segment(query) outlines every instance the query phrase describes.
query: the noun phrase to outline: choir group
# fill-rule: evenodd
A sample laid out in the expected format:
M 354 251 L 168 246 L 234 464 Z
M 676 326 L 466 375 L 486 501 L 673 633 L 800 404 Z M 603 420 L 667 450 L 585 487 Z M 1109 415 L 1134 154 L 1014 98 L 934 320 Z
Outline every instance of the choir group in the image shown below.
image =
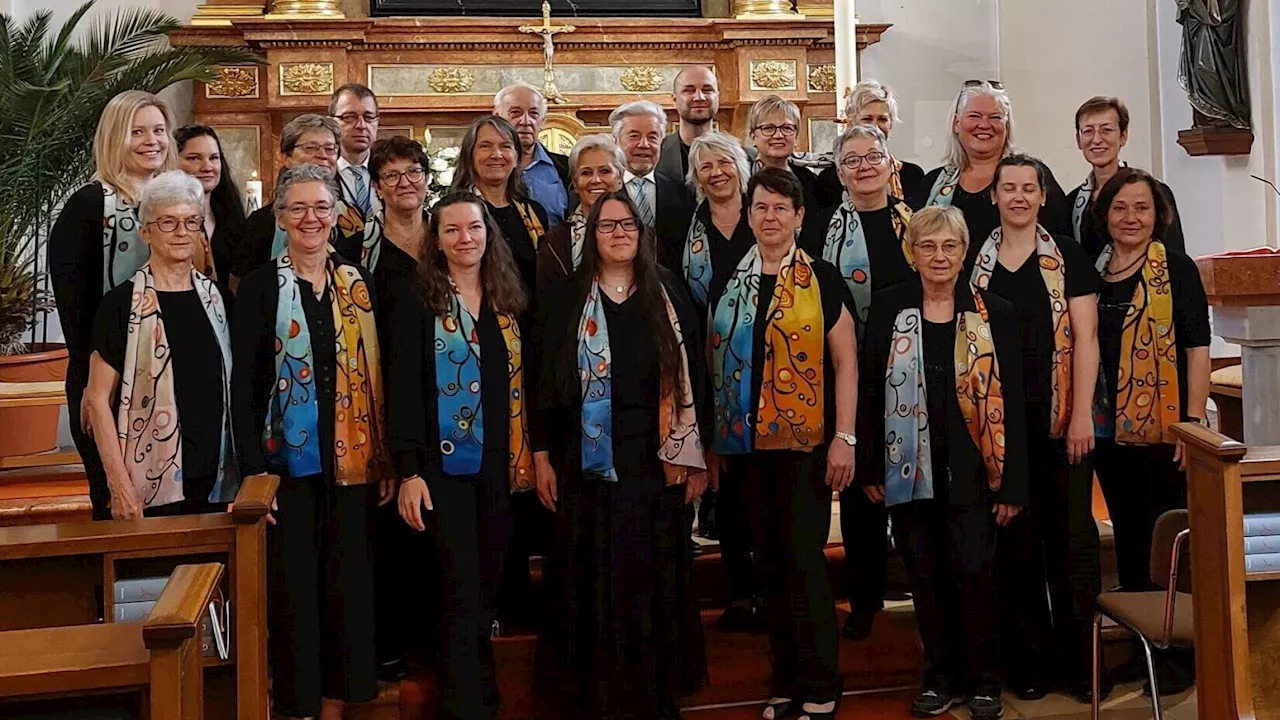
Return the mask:
M 119 94 L 102 114 L 94 142 L 95 179 L 67 199 L 50 237 L 48 262 L 71 359 L 67 387 L 73 434 L 89 478 L 96 520 L 224 511 L 243 477 L 270 472 L 283 478 L 269 528 L 269 628 L 274 712 L 289 717 L 341 718 L 344 704 L 368 701 L 411 653 L 434 661 L 442 718 L 491 720 L 500 702 L 491 639 L 507 623 L 538 627 L 534 691 L 545 717 L 677 719 L 679 698 L 709 681 L 702 625 L 690 588 L 692 503 L 711 492 L 733 601 L 719 621 L 722 631 L 768 632 L 773 685 L 764 720 L 833 718 L 840 700 L 839 642 L 866 640 L 884 603 L 889 545 L 904 558 L 927 665 L 911 713 L 928 718 L 963 702 L 978 720 L 1002 717 L 1002 689 L 1033 699 L 1058 686 L 1088 701 L 1094 597 L 1100 590 L 1099 539 L 1090 504 L 1095 470 L 1112 515 L 1122 589 L 1144 591 L 1154 518 L 1186 501 L 1173 423 L 1205 420 L 1209 372 L 1207 303 L 1167 186 L 1121 161 L 1130 115 L 1118 98 L 1091 98 L 1075 114 L 1075 141 L 1094 170 L 1067 194 L 1044 163 L 1016 150 L 1012 102 L 998 81 L 967 81 L 955 99 L 944 165 L 927 173 L 889 151 L 900 108 L 890 87 L 866 80 L 852 94 L 828 165 L 795 152 L 801 114 L 792 102 L 770 95 L 750 109 L 746 142 L 714 129 L 720 93 L 712 70 L 690 65 L 674 81 L 677 132 L 657 103 L 632 101 L 612 112 L 609 133 L 583 136 L 566 158 L 538 141 L 548 104 L 535 87 L 511 85 L 465 131 L 450 193 L 425 210 L 432 169 L 421 145 L 403 136 L 378 139 L 379 101 L 360 84 L 337 89 L 326 114 L 301 114 L 283 127 L 273 201 L 247 218 L 216 132 L 200 125 L 175 130 L 165 102 L 141 91 Z M 832 589 L 825 554 L 837 494 L 849 587 Z M 542 555 L 543 595 L 535 603 L 528 567 Z M 848 594 L 852 613 L 838 626 L 835 596 Z

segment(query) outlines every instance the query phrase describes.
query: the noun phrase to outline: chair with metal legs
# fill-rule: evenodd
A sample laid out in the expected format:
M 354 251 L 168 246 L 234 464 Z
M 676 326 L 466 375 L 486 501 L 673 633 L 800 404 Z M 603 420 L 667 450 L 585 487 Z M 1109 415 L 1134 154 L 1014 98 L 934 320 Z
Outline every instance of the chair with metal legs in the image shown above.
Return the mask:
M 1102 663 L 1101 632 L 1103 618 L 1110 618 L 1138 638 L 1143 648 L 1151 691 L 1151 704 L 1155 720 L 1163 720 L 1153 654 L 1153 649 L 1164 650 L 1172 647 L 1191 648 L 1194 643 L 1192 600 L 1190 585 L 1189 554 L 1184 548 L 1190 537 L 1189 518 L 1187 510 L 1172 510 L 1162 514 L 1156 523 L 1153 535 L 1150 562 L 1151 582 L 1162 590 L 1147 592 L 1104 592 L 1098 596 L 1093 628 L 1092 718 L 1098 720 L 1100 711 L 1100 674 Z

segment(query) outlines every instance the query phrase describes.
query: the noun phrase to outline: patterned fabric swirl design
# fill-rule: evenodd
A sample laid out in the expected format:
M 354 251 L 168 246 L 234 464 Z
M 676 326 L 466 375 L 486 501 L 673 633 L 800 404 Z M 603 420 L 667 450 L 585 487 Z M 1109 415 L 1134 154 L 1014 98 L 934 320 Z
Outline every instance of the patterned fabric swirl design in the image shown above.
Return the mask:
M 693 216 L 684 247 L 682 263 L 685 279 L 693 299 L 699 307 L 705 306 L 708 301 L 709 289 L 712 273 L 711 251 L 707 228 L 700 218 L 703 207 L 699 207 Z
M 960 169 L 954 166 L 946 165 L 942 170 L 931 189 L 926 206 L 951 206 L 954 200 L 954 195 L 960 180 Z
M 1002 484 L 1005 459 L 1005 412 L 999 365 L 994 346 L 987 308 L 980 293 L 975 291 L 973 295 L 977 311 L 961 313 L 957 321 L 955 354 L 957 399 L 970 436 L 983 457 L 989 488 L 997 492 Z
M 895 320 L 885 380 L 885 446 L 886 450 L 885 505 L 890 507 L 912 501 L 934 497 L 928 409 L 924 367 L 921 311 L 917 308 L 904 308 Z
M 141 238 L 141 223 L 137 214 L 137 207 L 130 204 L 106 183 L 102 183 L 104 206 L 103 231 L 103 294 L 131 279 L 150 257 L 150 248 Z
M 837 267 L 846 281 L 854 300 L 859 338 L 869 315 L 872 294 L 871 271 L 865 228 L 846 191 L 843 202 L 832 216 L 824 243 L 823 258 Z M 891 212 L 893 229 L 902 246 L 904 256 L 910 266 L 914 268 L 914 260 L 905 239 L 906 229 L 910 222 L 912 215 L 910 208 L 900 201 L 893 206 Z

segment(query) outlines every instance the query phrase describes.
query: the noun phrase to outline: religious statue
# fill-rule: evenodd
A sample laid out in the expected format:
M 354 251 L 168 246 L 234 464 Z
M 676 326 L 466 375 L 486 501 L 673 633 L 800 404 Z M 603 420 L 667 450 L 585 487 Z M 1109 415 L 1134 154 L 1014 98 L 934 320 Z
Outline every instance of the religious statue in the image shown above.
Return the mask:
M 520 32 L 542 36 L 544 44 L 544 86 L 542 92 L 547 101 L 557 104 L 568 104 L 568 100 L 559 90 L 555 80 L 554 65 L 554 49 L 553 36 L 562 33 L 571 33 L 576 30 L 575 26 L 569 25 L 555 26 L 551 24 L 550 15 L 550 2 L 546 0 L 542 3 L 543 24 L 541 26 L 523 25 L 518 28 Z
M 1183 27 L 1178 80 L 1193 108 L 1194 127 L 1251 129 L 1251 117 L 1244 42 L 1245 0 L 1176 0 L 1178 7 L 1177 21 Z

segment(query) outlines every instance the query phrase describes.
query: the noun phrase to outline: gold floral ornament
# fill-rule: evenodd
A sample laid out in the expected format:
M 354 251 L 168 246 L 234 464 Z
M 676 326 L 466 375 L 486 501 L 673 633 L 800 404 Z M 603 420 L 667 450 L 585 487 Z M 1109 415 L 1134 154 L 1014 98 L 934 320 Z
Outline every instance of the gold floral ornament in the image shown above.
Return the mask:
M 649 66 L 634 66 L 623 72 L 620 79 L 620 83 L 624 89 L 630 92 L 644 93 L 655 92 L 661 88 L 664 79 L 661 71 L 657 68 Z
M 836 70 L 835 65 L 829 64 L 810 66 L 808 70 L 808 78 L 809 90 L 815 92 L 835 92 L 836 88 Z
M 281 65 L 281 95 L 315 95 L 332 93 L 334 85 L 334 72 L 332 63 L 287 63 Z
M 757 89 L 780 90 L 794 90 L 796 86 L 796 66 L 794 61 L 765 60 L 751 63 L 751 79 L 753 88 Z
M 205 91 L 206 98 L 258 98 L 258 76 L 256 67 L 218 66 L 216 70 L 216 76 L 214 80 L 206 84 Z
M 471 71 L 464 67 L 439 67 L 431 71 L 428 78 L 428 84 L 434 92 L 447 94 L 466 93 L 473 87 L 475 79 Z

